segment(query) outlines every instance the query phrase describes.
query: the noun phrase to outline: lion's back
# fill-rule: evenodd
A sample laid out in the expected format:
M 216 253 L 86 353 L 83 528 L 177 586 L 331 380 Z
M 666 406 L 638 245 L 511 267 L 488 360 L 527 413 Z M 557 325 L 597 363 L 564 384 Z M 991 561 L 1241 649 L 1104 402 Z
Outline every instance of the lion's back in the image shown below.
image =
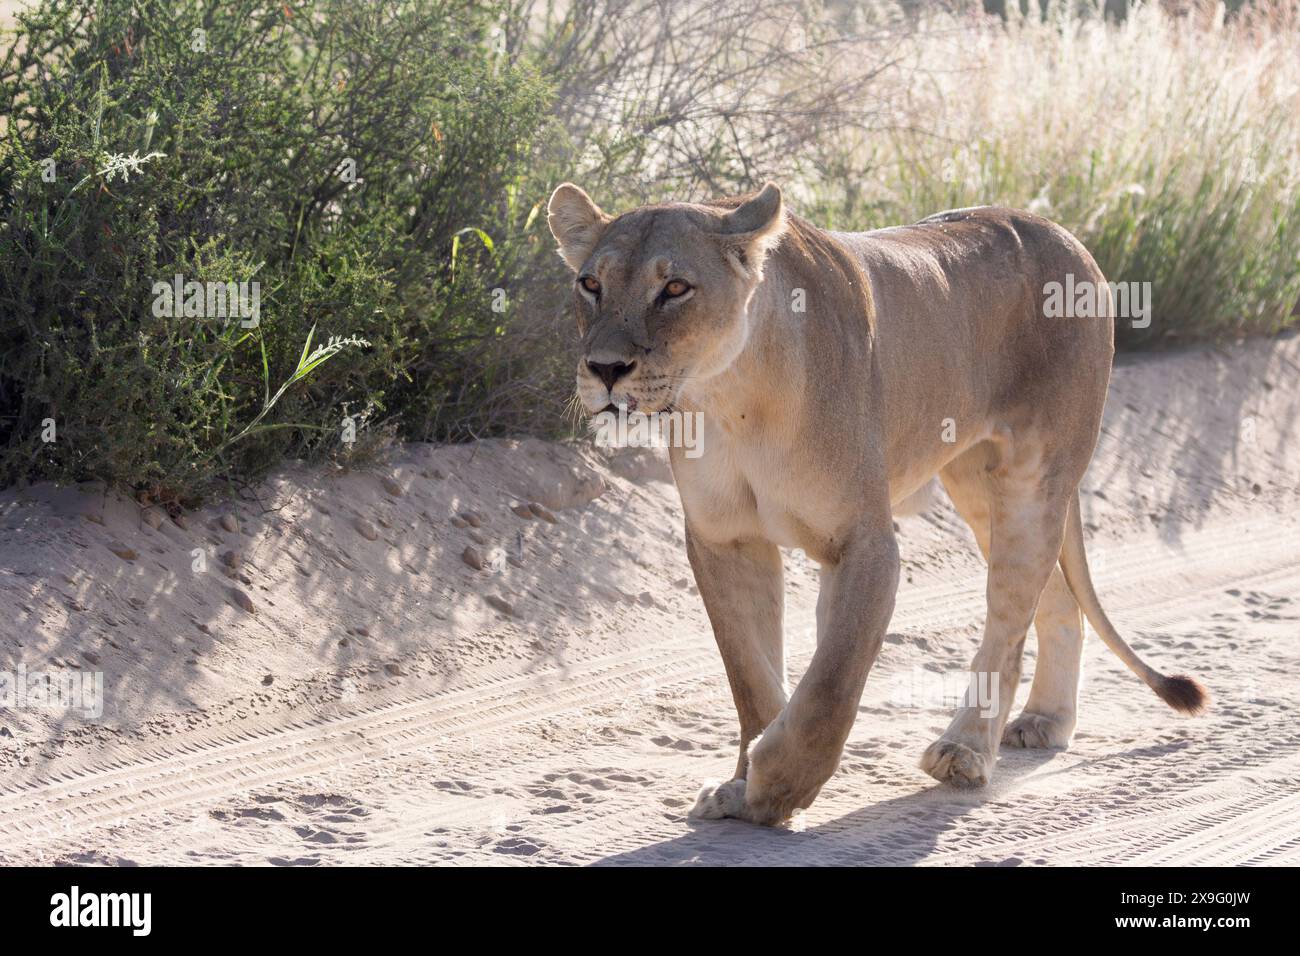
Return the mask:
M 861 233 L 833 233 L 834 238 L 854 252 L 870 279 L 882 361 L 898 382 L 943 380 L 985 395 L 988 400 L 1030 401 L 1043 390 L 1071 388 L 1103 400 L 1114 350 L 1109 291 L 1104 275 L 1084 246 L 1068 230 L 1034 213 L 1002 207 L 982 206 L 939 212 L 914 224 Z M 1090 283 L 1097 292 L 1097 313 L 1083 318 L 1053 317 L 1044 310 L 1046 291 L 1055 283 L 1077 287 Z

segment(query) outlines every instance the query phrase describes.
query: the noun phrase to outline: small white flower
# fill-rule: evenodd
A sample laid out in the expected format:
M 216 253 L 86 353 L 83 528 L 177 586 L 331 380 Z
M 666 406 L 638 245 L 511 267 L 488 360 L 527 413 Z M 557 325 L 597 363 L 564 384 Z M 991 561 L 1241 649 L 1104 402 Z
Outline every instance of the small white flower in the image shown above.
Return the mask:
M 99 170 L 98 174 L 104 176 L 106 180 L 111 182 L 119 172 L 124 182 L 129 181 L 129 174 L 140 172 L 142 164 L 150 160 L 166 156 L 160 152 L 153 152 L 141 157 L 137 149 L 130 157 L 122 154 L 109 154 L 105 168 Z

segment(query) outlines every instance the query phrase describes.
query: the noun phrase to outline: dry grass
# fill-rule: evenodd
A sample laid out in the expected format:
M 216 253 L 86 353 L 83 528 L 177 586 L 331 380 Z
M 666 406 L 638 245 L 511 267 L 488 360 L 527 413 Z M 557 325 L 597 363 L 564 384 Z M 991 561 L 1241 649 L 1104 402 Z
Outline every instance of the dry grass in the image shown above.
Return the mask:
M 908 222 L 945 208 L 988 203 L 1032 208 L 1061 222 L 1084 240 L 1113 281 L 1151 282 L 1155 318 L 1149 329 L 1119 328 L 1125 344 L 1275 330 L 1291 320 L 1300 285 L 1300 23 L 1295 4 L 1258 4 L 1225 23 L 1222 7 L 1202 6 L 1176 17 L 1155 4 L 1136 4 L 1123 24 L 1105 23 L 1099 12 L 1056 4 L 1053 17 L 1001 20 L 983 15 L 978 4 L 812 4 L 745 0 L 579 0 L 540 14 L 528 3 L 518 13 L 533 25 L 529 44 L 560 88 L 558 113 L 574 148 L 557 177 L 576 179 L 616 208 L 649 199 L 696 198 L 743 191 L 776 177 L 803 212 L 824 225 L 856 230 Z

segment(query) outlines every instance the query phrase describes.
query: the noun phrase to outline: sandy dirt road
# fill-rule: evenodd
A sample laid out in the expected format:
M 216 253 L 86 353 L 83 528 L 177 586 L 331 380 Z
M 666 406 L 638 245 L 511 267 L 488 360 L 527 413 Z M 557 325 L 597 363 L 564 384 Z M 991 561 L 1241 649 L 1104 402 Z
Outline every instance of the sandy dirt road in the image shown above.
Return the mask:
M 173 520 L 87 489 L 27 488 L 0 501 L 0 669 L 105 674 L 104 715 L 92 720 L 47 707 L 0 708 L 0 862 L 320 864 L 1291 864 L 1300 863 L 1300 449 L 1300 339 L 1142 359 L 1117 370 L 1100 450 L 1084 486 L 1090 557 L 1104 606 L 1133 646 L 1159 670 L 1196 674 L 1215 696 L 1210 714 L 1193 720 L 1170 712 L 1089 633 L 1078 730 L 1070 751 L 1005 750 L 988 789 L 963 792 L 936 784 L 916 767 L 922 751 L 946 726 L 983 620 L 983 569 L 970 537 L 945 501 L 924 517 L 899 520 L 905 574 L 896 612 L 839 770 L 794 828 L 767 830 L 734 821 L 693 824 L 685 815 L 701 782 L 731 775 L 737 736 L 726 680 L 684 558 L 677 496 L 652 455 L 614 456 L 536 442 L 396 449 L 390 466 L 350 474 L 285 473 L 250 500 Z M 815 568 L 787 554 L 787 648 L 794 677 L 814 650 Z M 1020 700 L 1034 670 L 1031 636 Z

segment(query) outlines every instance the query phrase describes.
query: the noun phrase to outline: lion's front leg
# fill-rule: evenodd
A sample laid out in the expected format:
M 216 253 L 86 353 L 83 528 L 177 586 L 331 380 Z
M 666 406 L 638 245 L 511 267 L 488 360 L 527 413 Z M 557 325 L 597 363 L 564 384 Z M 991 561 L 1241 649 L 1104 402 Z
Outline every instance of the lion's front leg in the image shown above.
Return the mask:
M 823 588 L 831 588 L 819 628 L 818 647 L 808 669 L 786 706 L 750 748 L 747 777 L 700 794 L 695 816 L 733 816 L 768 825 L 784 822 L 796 811 L 808 807 L 836 767 L 855 718 L 866 678 L 879 650 L 893 609 L 898 577 L 898 552 L 887 513 L 882 521 L 854 529 L 837 562 L 824 577 Z
M 687 552 L 726 670 L 740 721 L 740 751 L 734 780 L 742 780 L 746 776 L 749 745 L 777 717 L 787 700 L 782 622 L 783 616 L 783 573 L 779 549 L 768 541 L 755 539 L 718 545 L 704 541 L 688 524 L 686 530 Z

